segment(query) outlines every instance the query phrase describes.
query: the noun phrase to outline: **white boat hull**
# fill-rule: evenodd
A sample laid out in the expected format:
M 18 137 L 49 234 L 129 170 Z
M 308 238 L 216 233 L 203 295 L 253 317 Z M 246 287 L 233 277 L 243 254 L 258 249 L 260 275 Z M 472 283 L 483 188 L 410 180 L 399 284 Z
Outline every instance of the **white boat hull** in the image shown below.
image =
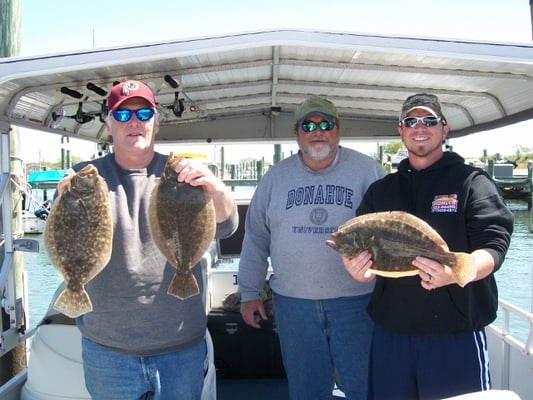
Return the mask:
M 44 232 L 45 226 L 45 220 L 39 218 L 29 212 L 25 211 L 23 214 L 23 228 L 25 234 L 40 234 Z

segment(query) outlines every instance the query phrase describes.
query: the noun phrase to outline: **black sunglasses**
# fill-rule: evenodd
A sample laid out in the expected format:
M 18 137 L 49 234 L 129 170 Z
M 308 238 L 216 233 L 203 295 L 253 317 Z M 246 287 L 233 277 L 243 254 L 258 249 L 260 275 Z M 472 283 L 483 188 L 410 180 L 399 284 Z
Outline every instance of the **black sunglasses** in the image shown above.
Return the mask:
M 139 121 L 144 122 L 149 120 L 154 116 L 155 110 L 151 108 L 141 108 L 136 110 L 122 109 L 117 109 L 112 112 L 114 119 L 120 122 L 125 122 L 129 121 L 134 113 Z
M 420 120 L 421 122 L 422 120 L 422 124 L 427 127 L 434 126 L 438 124 L 441 119 L 433 116 L 427 116 L 421 117 L 409 116 L 411 117 L 406 117 L 401 121 L 404 126 L 412 128 L 416 126 Z
M 332 121 L 324 120 L 318 123 L 318 124 L 312 121 L 305 121 L 300 124 L 301 127 L 304 132 L 312 132 L 316 130 L 318 128 L 322 131 L 329 131 L 333 129 L 335 125 L 336 124 Z

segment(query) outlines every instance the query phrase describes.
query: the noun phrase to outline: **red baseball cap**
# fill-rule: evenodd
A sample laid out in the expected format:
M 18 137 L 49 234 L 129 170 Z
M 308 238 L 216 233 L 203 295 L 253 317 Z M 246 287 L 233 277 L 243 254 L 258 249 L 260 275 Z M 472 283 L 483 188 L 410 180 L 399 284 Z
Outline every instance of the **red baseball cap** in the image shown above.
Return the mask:
M 134 80 L 126 80 L 114 86 L 109 94 L 107 102 L 109 111 L 113 111 L 119 107 L 123 102 L 131 98 L 135 98 L 136 97 L 144 99 L 149 102 L 154 109 L 156 105 L 154 94 L 149 86 L 142 82 Z

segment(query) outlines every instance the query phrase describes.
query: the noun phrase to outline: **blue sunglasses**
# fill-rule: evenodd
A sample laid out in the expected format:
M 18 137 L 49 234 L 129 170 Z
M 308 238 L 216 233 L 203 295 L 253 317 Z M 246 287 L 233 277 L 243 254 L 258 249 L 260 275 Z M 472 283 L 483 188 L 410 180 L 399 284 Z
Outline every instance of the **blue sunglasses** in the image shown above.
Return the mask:
M 144 122 L 149 120 L 154 116 L 155 110 L 151 108 L 141 108 L 136 110 L 122 109 L 117 109 L 112 112 L 114 119 L 120 122 L 125 122 L 129 121 L 134 113 L 139 121 Z
M 336 124 L 332 121 L 324 120 L 318 123 L 318 124 L 312 121 L 305 121 L 300 124 L 301 127 L 304 132 L 312 132 L 316 130 L 318 128 L 322 131 L 329 131 L 333 129 L 335 125 Z

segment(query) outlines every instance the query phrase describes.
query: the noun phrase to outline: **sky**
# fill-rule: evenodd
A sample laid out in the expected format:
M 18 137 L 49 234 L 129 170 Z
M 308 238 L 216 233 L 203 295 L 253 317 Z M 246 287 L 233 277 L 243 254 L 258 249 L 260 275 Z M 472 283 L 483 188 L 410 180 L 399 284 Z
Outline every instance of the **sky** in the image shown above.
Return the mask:
M 26 56 L 143 43 L 279 28 L 310 29 L 364 33 L 401 35 L 519 43 L 532 43 L 531 15 L 528 0 L 514 0 L 498 1 L 476 0 L 417 1 L 409 0 L 261 0 L 205 0 L 183 1 L 159 0 L 142 1 L 128 0 L 99 0 L 83 1 L 61 0 L 21 0 L 23 5 L 21 55 Z M 533 121 L 527 121 L 517 125 L 453 140 L 451 144 L 454 150 L 466 157 L 481 157 L 485 148 L 491 154 L 498 152 L 505 155 L 515 154 L 517 145 L 533 148 L 533 141 L 526 139 L 533 128 Z M 22 130 L 22 157 L 26 162 L 42 160 L 55 161 L 60 157 L 61 137 L 54 135 L 42 141 L 42 133 Z M 94 145 L 72 138 L 69 143 L 71 154 L 87 158 L 94 154 Z M 233 148 L 225 147 L 226 161 L 232 163 L 238 161 L 243 151 L 243 146 Z M 348 145 L 369 154 L 376 153 L 377 144 L 368 142 Z M 266 151 L 266 158 L 271 157 L 272 146 L 254 146 L 258 152 Z M 283 145 L 283 151 L 287 153 L 296 149 L 296 145 Z M 209 155 L 214 154 L 216 149 L 210 148 L 203 151 Z

